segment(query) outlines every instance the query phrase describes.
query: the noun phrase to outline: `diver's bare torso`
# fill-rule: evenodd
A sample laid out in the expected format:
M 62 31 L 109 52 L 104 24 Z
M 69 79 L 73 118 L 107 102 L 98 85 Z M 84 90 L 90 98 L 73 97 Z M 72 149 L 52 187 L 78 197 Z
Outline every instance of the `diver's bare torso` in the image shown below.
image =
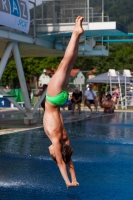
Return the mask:
M 51 141 L 52 143 L 52 138 L 53 140 L 54 136 L 60 138 L 61 142 L 65 142 L 68 138 L 66 132 L 64 128 L 63 120 L 61 115 L 59 107 L 58 107 L 54 105 L 53 105 L 47 101 L 45 103 L 45 111 L 43 120 L 44 128 L 46 134 Z

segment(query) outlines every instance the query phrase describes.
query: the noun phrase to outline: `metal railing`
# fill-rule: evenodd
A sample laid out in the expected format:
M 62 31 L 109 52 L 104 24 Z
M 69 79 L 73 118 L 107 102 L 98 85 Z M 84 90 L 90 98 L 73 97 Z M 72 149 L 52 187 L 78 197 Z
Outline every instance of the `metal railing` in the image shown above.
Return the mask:
M 37 6 L 34 6 L 34 14 L 37 15 L 33 17 L 33 8 L 31 11 L 31 25 L 35 25 L 35 23 L 39 25 L 47 24 L 66 23 L 74 23 L 77 16 L 80 15 L 84 16 L 84 22 L 96 22 L 109 21 L 109 17 L 107 16 L 103 16 L 103 13 L 94 13 L 93 7 L 89 7 L 88 9 L 88 5 L 85 2 L 87 1 L 82 2 L 82 4 L 78 2 L 79 3 L 74 3 L 76 2 L 71 0 L 67 1 L 63 1 L 59 0 L 57 1 L 51 0 L 47 0 L 49 1 L 42 1 L 42 4 L 35 8 Z

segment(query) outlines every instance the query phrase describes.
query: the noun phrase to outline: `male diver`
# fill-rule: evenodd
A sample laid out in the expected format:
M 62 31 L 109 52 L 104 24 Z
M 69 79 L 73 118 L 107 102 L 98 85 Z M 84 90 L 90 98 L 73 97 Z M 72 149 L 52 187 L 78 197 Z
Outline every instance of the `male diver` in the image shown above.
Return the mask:
M 74 29 L 70 40 L 62 60 L 60 63 L 56 72 L 51 79 L 48 85 L 47 89 L 45 107 L 44 120 L 43 118 L 44 129 L 46 134 L 50 140 L 52 144 L 49 146 L 49 150 L 50 154 L 58 166 L 62 176 L 66 184 L 67 188 L 70 187 L 75 187 L 79 185 L 76 178 L 74 167 L 71 157 L 73 151 L 70 145 L 69 139 L 65 130 L 62 116 L 60 112 L 60 106 L 64 105 L 68 99 L 68 94 L 65 90 L 67 87 L 71 71 L 77 58 L 78 54 L 79 39 L 81 34 L 83 34 L 84 30 L 83 31 L 82 25 L 83 17 L 79 16 L 76 19 Z M 69 180 L 66 167 L 68 166 L 69 171 L 71 176 L 71 181 Z

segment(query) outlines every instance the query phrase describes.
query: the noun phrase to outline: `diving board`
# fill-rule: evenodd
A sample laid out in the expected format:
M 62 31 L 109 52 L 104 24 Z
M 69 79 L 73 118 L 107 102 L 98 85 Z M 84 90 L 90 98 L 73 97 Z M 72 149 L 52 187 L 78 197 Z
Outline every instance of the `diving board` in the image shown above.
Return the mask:
M 125 37 L 128 33 L 128 28 L 122 25 L 117 22 L 91 22 L 88 24 L 87 22 L 83 22 L 83 26 L 84 32 L 83 36 L 91 37 L 104 36 L 112 35 L 113 37 L 114 33 L 116 35 L 125 35 Z M 50 38 L 50 39 L 58 37 L 70 37 L 74 27 L 74 23 L 61 23 L 57 24 L 41 25 L 41 24 L 36 26 L 37 35 L 42 38 Z M 32 28 L 31 31 L 33 32 Z

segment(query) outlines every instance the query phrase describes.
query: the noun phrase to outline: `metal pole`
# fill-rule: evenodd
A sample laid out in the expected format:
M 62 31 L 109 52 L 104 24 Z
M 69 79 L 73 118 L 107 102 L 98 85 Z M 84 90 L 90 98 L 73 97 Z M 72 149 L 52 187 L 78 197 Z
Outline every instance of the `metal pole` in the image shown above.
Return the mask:
M 102 22 L 104 22 L 104 0 L 102 0 Z
M 111 79 L 111 75 L 109 75 L 110 77 L 110 93 L 112 96 L 112 90 Z
M 40 105 L 41 103 L 44 99 L 46 95 L 46 89 L 44 92 L 35 106 L 34 110 L 32 112 L 34 116 L 36 112 L 36 111 Z
M 87 19 L 88 23 L 88 29 L 89 27 L 89 0 L 87 0 L 88 13 L 88 21 Z
M 120 81 L 119 72 L 116 74 L 118 75 L 118 79 L 119 89 L 120 96 L 121 106 L 122 110 L 124 108 L 122 96 L 121 86 Z M 118 100 L 119 102 L 119 99 Z M 118 105 L 119 107 L 119 104 Z
M 103 50 L 103 36 L 102 38 L 102 52 Z
M 125 107 L 127 110 L 127 98 L 126 85 L 126 74 L 125 76 Z
M 34 37 L 36 37 L 36 0 L 35 0 L 34 7 Z
M 0 64 L 0 80 L 2 76 L 7 63 L 9 57 L 14 44 L 14 42 L 10 42 L 7 47 L 2 57 Z
M 43 15 L 43 5 L 44 1 L 42 1 L 42 23 L 43 25 L 43 20 L 44 16 Z
M 29 96 L 26 84 L 26 82 L 23 69 L 21 61 L 21 58 L 19 52 L 18 45 L 15 41 L 13 48 L 14 60 L 15 58 L 16 66 L 17 70 L 20 83 L 20 84 L 22 91 L 24 99 L 25 105 L 26 114 L 27 118 L 28 116 L 30 117 L 34 116 L 32 114 L 30 102 Z
M 93 7 L 92 10 L 92 23 L 93 21 L 93 16 L 94 18 L 93 13 Z
M 56 22 L 55 9 L 55 4 L 54 0 L 53 1 L 53 24 L 57 23 Z

